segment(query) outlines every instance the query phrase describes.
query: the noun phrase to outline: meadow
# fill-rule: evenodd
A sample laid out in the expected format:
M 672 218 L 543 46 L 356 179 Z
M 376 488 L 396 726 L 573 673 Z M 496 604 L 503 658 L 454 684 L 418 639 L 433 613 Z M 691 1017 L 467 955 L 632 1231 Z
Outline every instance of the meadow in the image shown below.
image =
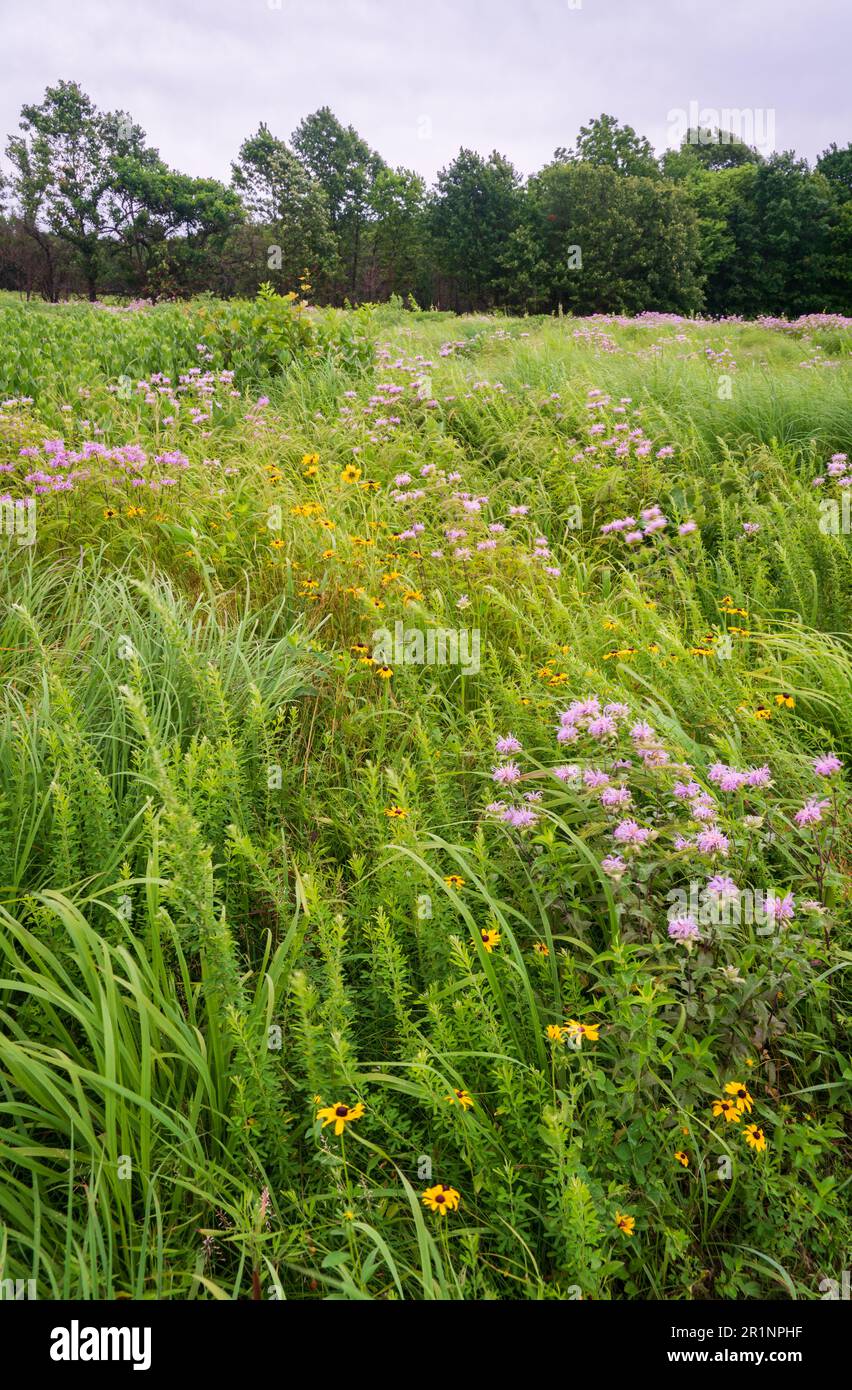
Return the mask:
M 256 300 L 132 306 L 33 305 L 0 296 L 0 671 L 0 1279 L 34 1279 L 41 1298 L 488 1300 L 825 1298 L 849 1267 L 849 754 L 852 747 L 851 320 L 700 321 L 671 315 L 511 318 L 404 311 L 400 303 L 331 311 L 265 289 Z

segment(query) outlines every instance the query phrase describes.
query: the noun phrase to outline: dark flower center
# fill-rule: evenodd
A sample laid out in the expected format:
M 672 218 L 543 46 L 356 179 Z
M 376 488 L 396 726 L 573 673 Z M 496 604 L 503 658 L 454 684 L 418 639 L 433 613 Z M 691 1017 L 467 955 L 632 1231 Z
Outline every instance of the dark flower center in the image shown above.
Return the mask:
M 345 1105 L 341 1105 L 336 1108 L 335 1112 L 336 1116 L 341 1118 L 345 1118 L 349 1112 L 349 1107 Z

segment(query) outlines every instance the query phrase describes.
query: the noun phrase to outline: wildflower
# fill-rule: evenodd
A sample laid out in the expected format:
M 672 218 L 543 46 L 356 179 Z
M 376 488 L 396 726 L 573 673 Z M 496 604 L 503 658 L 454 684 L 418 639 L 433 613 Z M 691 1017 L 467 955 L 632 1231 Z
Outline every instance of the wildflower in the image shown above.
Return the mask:
M 281 538 L 277 538 L 270 542 L 272 548 L 279 550 L 285 548 L 285 542 Z
M 564 1030 L 565 1034 L 575 1046 L 580 1047 L 583 1041 L 595 1042 L 599 1041 L 599 1024 L 585 1024 L 573 1019 L 569 1019 Z
M 458 1191 L 451 1187 L 444 1184 L 436 1184 L 422 1194 L 422 1202 L 433 1212 L 440 1215 L 458 1208 L 460 1201 L 460 1195 Z
M 408 816 L 408 810 L 397 805 L 386 808 L 384 813 L 388 818 L 395 819 L 402 819 Z
M 727 856 L 729 849 L 729 839 L 714 826 L 704 831 L 700 832 L 696 838 L 696 845 L 701 853 L 711 854 L 718 853 Z
M 352 464 L 347 464 L 340 475 L 341 481 L 345 483 L 357 483 L 361 477 L 361 470 Z
M 743 1132 L 748 1145 L 757 1151 L 765 1151 L 767 1146 L 764 1130 L 758 1126 L 754 1124 L 745 1127 Z
M 474 1103 L 468 1092 L 464 1089 L 458 1089 L 446 1097 L 449 1103 L 457 1103 L 464 1109 L 473 1108 Z
M 715 1117 L 724 1116 L 726 1122 L 730 1122 L 739 1123 L 742 1113 L 736 1104 L 732 1100 L 724 1099 L 714 1100 L 712 1104 L 712 1112 Z
M 768 918 L 772 918 L 776 921 L 789 921 L 795 917 L 795 901 L 793 893 L 789 893 L 782 898 L 774 893 L 770 893 L 764 900 L 763 907 Z
M 709 879 L 707 885 L 707 892 L 713 896 L 722 899 L 736 899 L 739 895 L 739 889 L 732 879 L 726 875 L 717 874 Z
M 831 804 L 828 799 L 818 800 L 812 798 L 794 815 L 794 820 L 799 827 L 821 822 L 824 810 Z
M 561 1026 L 554 1024 L 549 1024 L 546 1029 L 546 1035 L 550 1041 L 560 1043 L 564 1042 L 565 1036 L 565 1031 Z
M 492 777 L 493 781 L 501 785 L 514 783 L 520 780 L 522 775 L 520 767 L 514 762 L 509 763 L 496 767 L 492 771 Z
M 350 650 L 355 654 L 359 656 L 368 656 L 370 651 L 369 645 L 359 642 L 351 645 Z
M 495 946 L 499 945 L 501 941 L 500 933 L 493 929 L 481 928 L 480 933 L 483 947 L 488 954 L 491 954 Z
M 547 958 L 549 955 L 549 949 L 545 942 L 536 942 L 533 946 L 534 952 L 543 958 Z
M 680 1163 L 682 1167 L 687 1168 L 689 1165 L 689 1156 L 683 1151 L 675 1151 L 674 1158 Z
M 738 1109 L 742 1112 L 746 1112 L 750 1113 L 753 1105 L 753 1099 L 742 1082 L 736 1081 L 728 1083 L 725 1087 L 725 1093 L 733 1098 Z
M 771 717 L 771 712 L 764 706 L 760 704 L 754 712 L 756 720 L 768 721 Z
M 619 855 L 609 855 L 602 859 L 601 866 L 604 872 L 610 877 L 617 881 L 622 877 L 626 870 L 627 865 L 623 858 Z
M 523 747 L 519 741 L 513 734 L 509 734 L 498 739 L 495 746 L 495 750 L 498 755 L 507 755 L 520 753 Z
M 840 759 L 833 754 L 819 756 L 814 760 L 812 765 L 815 772 L 820 776 L 827 777 L 832 775 L 841 769 L 843 765 Z
M 775 697 L 775 702 L 777 706 L 793 709 L 795 706 L 795 700 L 793 696 L 787 693 L 778 693 Z
M 692 916 L 673 918 L 668 925 L 668 934 L 671 939 L 690 942 L 701 939 L 698 926 Z
M 618 1228 L 625 1236 L 632 1237 L 634 1233 L 635 1223 L 635 1218 L 629 1215 L 616 1212 L 615 1217 L 615 1224 Z
M 457 889 L 461 888 L 465 886 L 465 882 L 464 878 L 458 875 L 453 874 L 451 875 L 445 876 L 444 880 L 447 885 L 452 888 Z
M 103 513 L 104 518 L 108 520 L 116 517 L 118 513 L 115 509 L 107 507 L 108 508 L 104 508 Z
M 385 681 L 390 680 L 394 673 L 392 667 L 383 664 L 376 667 L 376 675 L 381 679 Z
M 323 1119 L 323 1128 L 332 1123 L 335 1125 L 334 1134 L 339 1137 L 343 1133 L 346 1125 L 361 1118 L 365 1112 L 363 1103 L 359 1102 L 353 1107 L 340 1103 L 318 1110 L 317 1117 Z

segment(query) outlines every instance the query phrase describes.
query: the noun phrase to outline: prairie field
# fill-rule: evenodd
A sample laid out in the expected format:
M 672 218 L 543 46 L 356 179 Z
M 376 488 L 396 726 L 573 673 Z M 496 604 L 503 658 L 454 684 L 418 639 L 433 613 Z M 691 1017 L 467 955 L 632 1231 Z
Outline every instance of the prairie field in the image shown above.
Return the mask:
M 454 315 L 385 305 L 323 310 L 265 287 L 256 299 L 131 306 L 37 305 L 0 295 L 0 671 L 0 1276 L 37 1282 L 41 1298 L 436 1300 L 821 1299 L 849 1266 L 849 771 L 852 746 L 852 395 L 852 320 L 824 314 L 794 320 Z

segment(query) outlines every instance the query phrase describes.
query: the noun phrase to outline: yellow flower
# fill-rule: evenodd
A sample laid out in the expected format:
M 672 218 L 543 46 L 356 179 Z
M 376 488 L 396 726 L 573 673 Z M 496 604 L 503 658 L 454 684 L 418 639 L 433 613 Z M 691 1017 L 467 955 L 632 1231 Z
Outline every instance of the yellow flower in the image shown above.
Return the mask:
M 334 1124 L 334 1134 L 339 1137 L 344 1131 L 346 1125 L 363 1117 L 365 1113 L 363 1103 L 359 1102 L 353 1107 L 340 1103 L 318 1110 L 317 1117 L 323 1119 L 323 1129 L 329 1124 Z
M 450 887 L 457 889 L 461 888 L 465 886 L 465 880 L 459 875 L 452 874 L 452 875 L 445 876 L 444 881 Z
M 319 471 L 315 465 L 312 465 L 303 470 L 303 476 L 306 478 L 316 477 Z
M 537 942 L 532 946 L 535 953 L 543 957 L 549 957 L 549 949 L 545 942 Z
M 445 1098 L 451 1103 L 459 1103 L 463 1109 L 473 1108 L 474 1103 L 468 1092 L 464 1089 L 458 1089 Z
M 726 1122 L 733 1122 L 738 1123 L 741 1118 L 741 1112 L 733 1101 L 725 1099 L 713 1100 L 712 1107 L 712 1112 L 715 1117 L 724 1116 Z
M 501 941 L 501 936 L 496 930 L 492 929 L 482 928 L 480 931 L 481 940 L 486 953 L 491 954 L 495 946 L 499 945 Z
M 683 1151 L 675 1151 L 674 1158 L 686 1169 L 689 1165 L 689 1156 Z
M 375 674 L 381 679 L 385 681 L 389 680 L 394 676 L 393 668 L 387 665 L 380 665 L 376 667 Z
M 553 1042 L 562 1043 L 564 1039 L 565 1030 L 559 1025 L 551 1024 L 546 1027 L 546 1034 L 549 1040 Z
M 348 464 L 343 470 L 340 475 L 341 481 L 345 483 L 357 483 L 361 477 L 361 470 L 352 464 Z
M 777 706 L 793 709 L 795 706 L 795 700 L 793 696 L 787 693 L 780 693 L 775 695 L 775 702 Z
M 115 518 L 119 513 L 114 509 L 108 507 L 103 509 L 103 515 L 105 519 L 111 519 Z
M 411 602 L 420 601 L 424 598 L 422 592 L 414 590 L 408 590 L 403 596 L 403 602 L 407 605 Z
M 565 1031 L 567 1036 L 576 1046 L 580 1046 L 583 1040 L 594 1042 L 599 1041 L 599 1024 L 588 1025 L 573 1019 L 569 1019 Z
M 351 645 L 350 650 L 355 654 L 361 656 L 369 655 L 370 649 L 368 645 L 364 643 L 359 642 Z
M 770 712 L 765 706 L 759 705 L 755 711 L 755 718 L 759 720 L 768 720 L 772 717 Z
M 390 807 L 385 809 L 385 815 L 389 818 L 396 818 L 400 819 L 408 817 L 408 810 L 396 805 Z
M 460 1202 L 460 1193 L 452 1187 L 442 1184 L 436 1184 L 422 1194 L 422 1201 L 432 1212 L 440 1214 L 456 1210 Z
M 306 453 L 302 458 L 301 462 L 303 467 L 312 467 L 319 463 L 320 459 L 320 455 L 317 453 Z
M 746 1087 L 740 1081 L 732 1081 L 725 1086 L 725 1093 L 733 1098 L 738 1110 L 741 1112 L 745 1111 L 750 1113 L 753 1105 L 753 1099 L 750 1095 Z
M 616 1212 L 615 1217 L 615 1224 L 622 1233 L 628 1237 L 632 1237 L 634 1233 L 635 1223 L 635 1218 L 629 1215 Z
M 746 1126 L 743 1131 L 748 1145 L 758 1151 L 764 1151 L 767 1147 L 767 1142 L 763 1129 L 755 1124 L 751 1124 Z
M 285 542 L 280 538 L 276 538 L 270 543 L 272 547 L 279 550 L 284 548 Z

